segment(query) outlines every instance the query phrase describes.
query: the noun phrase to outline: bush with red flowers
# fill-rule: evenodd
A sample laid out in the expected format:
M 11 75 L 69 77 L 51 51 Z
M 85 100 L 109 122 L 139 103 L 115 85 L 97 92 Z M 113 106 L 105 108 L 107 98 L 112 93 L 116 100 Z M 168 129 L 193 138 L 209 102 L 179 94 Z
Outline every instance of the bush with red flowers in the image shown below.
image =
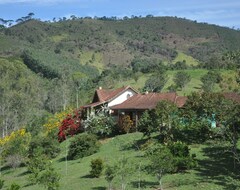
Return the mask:
M 72 136 L 81 132 L 83 132 L 83 128 L 81 124 L 82 114 L 82 109 L 78 109 L 80 110 L 75 110 L 73 114 L 68 114 L 66 118 L 61 122 L 61 126 L 59 128 L 58 137 L 58 141 L 61 142 L 62 142 L 67 139 L 65 138 L 68 136 Z

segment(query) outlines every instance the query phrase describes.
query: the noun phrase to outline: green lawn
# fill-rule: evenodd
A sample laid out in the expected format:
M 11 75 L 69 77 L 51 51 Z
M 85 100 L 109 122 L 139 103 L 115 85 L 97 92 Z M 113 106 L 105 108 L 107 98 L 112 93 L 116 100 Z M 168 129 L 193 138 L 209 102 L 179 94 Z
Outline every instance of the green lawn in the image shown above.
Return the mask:
M 105 163 L 113 164 L 118 162 L 120 158 L 128 158 L 128 162 L 132 165 L 136 165 L 136 168 L 143 165 L 147 160 L 142 157 L 143 153 L 132 146 L 133 142 L 142 138 L 142 133 L 133 133 L 131 134 L 122 135 L 102 141 L 102 145 L 99 152 L 91 156 L 85 157 L 85 158 L 72 161 L 65 162 L 66 145 L 70 143 L 68 141 L 61 144 L 61 153 L 57 158 L 52 161 L 54 166 L 61 175 L 60 190 L 72 190 L 76 189 L 87 190 L 102 190 L 107 189 L 107 185 L 108 185 L 103 176 L 99 178 L 91 178 L 89 174 L 91 160 L 97 158 L 102 158 Z M 222 147 L 213 146 L 213 144 L 203 145 L 194 144 L 196 145 L 191 145 L 191 153 L 195 153 L 197 155 L 198 165 L 194 170 L 190 170 L 182 173 L 173 174 L 169 174 L 163 177 L 163 186 L 168 190 L 188 190 L 197 189 L 201 190 L 212 189 L 212 190 L 219 189 L 237 189 L 231 181 L 230 177 L 233 171 L 232 161 L 227 153 L 222 153 Z M 30 185 L 25 166 L 14 170 L 2 166 L 1 171 L 2 177 L 6 182 L 5 186 L 15 182 L 21 185 L 23 190 L 40 190 L 45 189 L 41 186 L 37 185 Z M 145 172 L 140 172 L 136 169 L 131 169 L 129 172 L 127 189 L 131 190 L 138 189 L 139 180 L 140 178 L 141 189 L 157 189 L 157 184 L 156 177 L 150 175 Z M 114 181 L 114 186 L 116 189 L 120 189 L 120 179 L 116 178 Z
M 179 61 L 182 62 L 184 60 L 185 60 L 187 65 L 190 66 L 197 66 L 199 64 L 198 60 L 195 59 L 191 56 L 187 55 L 182 52 L 178 51 L 178 53 L 177 57 L 171 62 L 175 63 Z

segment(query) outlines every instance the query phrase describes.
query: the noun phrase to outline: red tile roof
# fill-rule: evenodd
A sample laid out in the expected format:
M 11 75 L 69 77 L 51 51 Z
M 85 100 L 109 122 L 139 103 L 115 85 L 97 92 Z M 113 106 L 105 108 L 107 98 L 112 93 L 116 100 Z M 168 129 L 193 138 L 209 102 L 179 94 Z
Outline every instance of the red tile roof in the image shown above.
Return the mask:
M 97 89 L 96 92 L 98 96 L 100 102 L 102 102 L 110 100 L 117 96 L 117 95 L 121 93 L 131 87 L 127 86 L 127 87 L 123 87 L 116 89 L 112 90 L 102 89 Z
M 172 102 L 177 104 L 178 107 L 182 107 L 186 101 L 186 97 L 178 97 L 176 93 L 149 93 L 147 94 L 137 94 L 131 97 L 127 100 L 120 104 L 119 104 L 112 107 L 110 108 L 114 110 L 119 109 L 137 109 L 141 110 L 152 109 L 156 107 L 157 103 L 163 100 L 168 100 Z
M 227 99 L 229 99 L 236 103 L 240 104 L 240 95 L 236 93 L 232 92 L 227 92 L 229 93 L 223 93 L 223 96 Z
M 131 89 L 135 92 L 138 93 L 136 90 L 129 86 L 125 86 L 127 87 L 123 87 L 116 89 L 112 90 L 104 89 L 98 89 L 95 91 L 95 95 L 94 98 L 96 95 L 98 100 L 93 100 L 92 103 L 84 106 L 82 106 L 86 108 L 89 107 L 94 107 L 99 105 L 110 101 L 124 92 L 128 89 L 130 88 Z
M 187 97 L 183 96 L 177 96 L 175 102 L 178 108 L 179 107 L 183 107 L 185 104 L 187 100 Z

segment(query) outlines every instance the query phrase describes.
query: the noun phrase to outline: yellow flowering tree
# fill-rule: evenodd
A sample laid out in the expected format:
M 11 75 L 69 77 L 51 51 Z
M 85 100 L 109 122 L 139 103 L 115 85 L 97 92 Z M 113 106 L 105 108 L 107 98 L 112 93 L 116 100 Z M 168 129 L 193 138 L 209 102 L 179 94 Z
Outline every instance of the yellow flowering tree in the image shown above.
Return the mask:
M 29 145 L 31 138 L 31 134 L 27 132 L 26 131 L 23 127 L 22 129 L 14 131 L 9 135 L 1 139 L 0 140 L 0 146 L 2 150 L 1 155 L 3 159 L 7 161 L 7 164 L 15 168 L 17 167 L 27 158 Z
M 66 118 L 68 114 L 73 112 L 73 109 L 71 108 L 69 108 L 64 111 L 55 113 L 53 116 L 49 117 L 49 118 L 45 124 L 44 125 L 44 129 L 45 129 L 47 133 L 51 133 L 53 130 L 58 129 L 61 125 L 62 121 Z

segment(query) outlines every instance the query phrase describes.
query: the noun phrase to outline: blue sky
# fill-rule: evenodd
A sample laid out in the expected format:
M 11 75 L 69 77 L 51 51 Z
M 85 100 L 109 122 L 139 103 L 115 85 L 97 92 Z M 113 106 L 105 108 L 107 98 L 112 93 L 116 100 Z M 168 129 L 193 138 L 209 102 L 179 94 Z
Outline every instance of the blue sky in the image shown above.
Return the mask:
M 139 16 L 140 15 L 144 16 L 148 14 L 152 14 L 156 16 L 172 16 L 183 17 L 200 22 L 205 22 L 222 26 L 240 28 L 240 0 L 167 0 L 96 0 L 0 0 L 0 18 L 15 20 L 23 16 L 25 16 L 30 12 L 36 13 L 35 14 L 34 18 L 39 18 L 42 20 L 52 20 L 55 16 L 56 18 L 63 17 L 67 17 L 71 15 L 75 15 L 80 17 L 89 16 L 115 16 L 119 17 L 135 15 Z

